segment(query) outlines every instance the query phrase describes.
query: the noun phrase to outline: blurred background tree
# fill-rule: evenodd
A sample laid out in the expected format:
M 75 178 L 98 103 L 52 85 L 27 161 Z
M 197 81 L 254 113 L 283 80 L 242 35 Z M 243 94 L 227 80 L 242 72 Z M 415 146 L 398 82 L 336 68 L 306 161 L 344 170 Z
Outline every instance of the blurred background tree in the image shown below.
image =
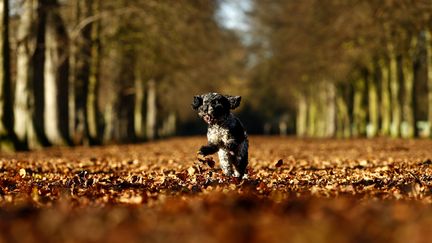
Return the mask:
M 251 15 L 259 52 L 263 53 L 256 66 L 272 64 L 273 71 L 268 79 L 275 78 L 277 86 L 290 84 L 288 91 L 294 99 L 286 104 L 297 105 L 296 133 L 300 136 L 325 137 L 377 136 L 410 137 L 417 135 L 430 136 L 430 112 L 423 107 L 431 107 L 432 103 L 424 98 L 431 97 L 423 91 L 431 89 L 430 76 L 425 75 L 430 72 L 430 50 L 431 42 L 428 38 L 431 25 L 431 1 L 318 1 L 312 0 L 300 1 L 262 1 L 256 0 Z
M 430 136 L 432 116 L 432 1 L 397 0 L 379 1 L 306 0 L 302 1 L 280 0 L 242 0 L 238 1 L 214 0 L 167 1 L 149 0 L 3 0 L 1 6 L 2 26 L 0 114 L 0 130 L 1 148 L 33 149 L 51 145 L 83 145 L 138 142 L 175 135 L 202 134 L 206 128 L 190 108 L 192 95 L 208 92 L 218 92 L 243 96 L 243 103 L 238 112 L 251 134 L 295 134 L 301 137 L 366 137 L 384 136 L 401 137 Z

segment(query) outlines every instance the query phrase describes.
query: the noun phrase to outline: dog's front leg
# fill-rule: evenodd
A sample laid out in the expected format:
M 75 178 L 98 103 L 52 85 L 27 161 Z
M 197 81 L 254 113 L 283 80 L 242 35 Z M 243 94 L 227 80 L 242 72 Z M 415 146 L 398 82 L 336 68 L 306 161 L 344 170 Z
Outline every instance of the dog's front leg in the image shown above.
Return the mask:
M 207 144 L 209 145 L 205 145 L 201 147 L 198 153 L 201 155 L 205 156 L 216 153 L 219 149 L 217 145 L 211 144 Z

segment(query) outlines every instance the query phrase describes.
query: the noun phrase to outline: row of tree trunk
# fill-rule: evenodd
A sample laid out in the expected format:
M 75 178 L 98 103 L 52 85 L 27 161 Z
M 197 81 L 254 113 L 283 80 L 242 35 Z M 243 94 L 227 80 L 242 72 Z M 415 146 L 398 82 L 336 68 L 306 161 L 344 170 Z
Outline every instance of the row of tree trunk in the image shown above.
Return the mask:
M 297 94 L 297 135 L 303 137 L 356 137 L 365 136 L 369 137 L 384 136 L 412 138 L 420 135 L 420 129 L 424 137 L 432 135 L 432 43 L 430 31 L 424 31 L 418 37 L 410 39 L 408 49 L 404 51 L 399 51 L 390 43 L 385 54 L 372 58 L 369 64 L 361 66 L 350 82 L 334 82 L 324 81 L 316 83 L 311 88 Z M 419 121 L 416 103 L 415 87 L 423 76 L 426 77 L 427 88 L 428 120 L 425 127 L 417 127 Z M 422 65 L 427 74 L 422 76 L 418 70 Z
M 101 0 L 76 1 L 75 9 L 76 13 L 75 18 L 79 33 L 70 37 L 60 14 L 60 7 L 57 0 L 24 0 L 16 39 L 16 76 L 13 82 L 11 78 L 9 32 L 9 11 L 8 0 L 2 0 L 0 6 L 1 29 L 0 44 L 0 140 L 1 149 L 34 149 L 49 145 L 98 144 L 115 139 L 113 126 L 121 126 L 120 122 L 112 122 L 117 115 L 113 109 L 106 109 L 104 117 L 98 107 L 98 95 L 100 82 L 101 56 L 102 47 L 101 38 Z M 146 138 L 153 139 L 157 137 L 157 118 L 156 81 L 143 82 L 137 65 L 133 98 L 133 110 L 127 119 L 132 120 L 132 136 L 137 140 Z M 171 124 L 166 133 L 173 133 L 176 126 Z M 104 121 L 103 117 L 112 118 Z

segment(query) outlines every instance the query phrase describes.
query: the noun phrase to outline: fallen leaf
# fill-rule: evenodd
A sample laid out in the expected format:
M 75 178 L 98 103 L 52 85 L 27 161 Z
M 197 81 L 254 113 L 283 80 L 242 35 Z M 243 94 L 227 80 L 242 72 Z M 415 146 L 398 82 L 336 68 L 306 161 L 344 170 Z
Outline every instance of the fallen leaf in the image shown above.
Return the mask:
M 280 159 L 276 162 L 275 167 L 277 168 L 281 167 L 283 165 L 283 161 L 284 160 Z
M 196 169 L 193 167 L 189 167 L 187 170 L 189 175 L 191 176 L 195 174 L 196 173 Z
M 22 167 L 19 171 L 19 175 L 23 178 L 26 176 L 26 170 L 23 168 Z

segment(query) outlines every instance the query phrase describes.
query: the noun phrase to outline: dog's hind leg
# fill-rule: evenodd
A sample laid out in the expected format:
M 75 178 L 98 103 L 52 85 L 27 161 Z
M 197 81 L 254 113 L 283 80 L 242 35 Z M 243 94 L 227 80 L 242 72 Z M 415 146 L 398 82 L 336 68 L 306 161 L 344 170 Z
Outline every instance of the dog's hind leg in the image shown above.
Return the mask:
M 240 144 L 240 145 L 238 149 L 237 154 L 235 158 L 233 158 L 234 160 L 232 164 L 234 165 L 234 176 L 237 177 L 241 178 L 245 178 L 247 177 L 246 173 L 246 169 L 248 164 L 248 144 L 247 140 Z

